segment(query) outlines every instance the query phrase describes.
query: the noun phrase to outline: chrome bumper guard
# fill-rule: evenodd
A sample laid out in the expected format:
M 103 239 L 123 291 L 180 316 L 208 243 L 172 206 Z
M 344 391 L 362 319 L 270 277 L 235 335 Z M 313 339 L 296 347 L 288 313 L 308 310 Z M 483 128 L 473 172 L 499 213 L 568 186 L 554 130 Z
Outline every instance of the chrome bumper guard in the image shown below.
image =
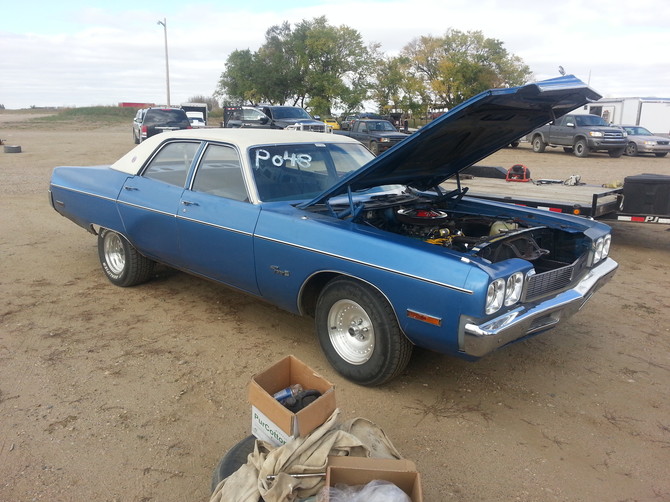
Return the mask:
M 503 346 L 529 335 L 549 329 L 578 312 L 589 299 L 594 292 L 608 282 L 612 277 L 618 265 L 614 260 L 608 258 L 588 273 L 576 286 L 549 299 L 529 306 L 521 306 L 500 316 L 479 325 L 472 323 L 470 319 L 461 323 L 461 351 L 471 356 L 481 357 Z

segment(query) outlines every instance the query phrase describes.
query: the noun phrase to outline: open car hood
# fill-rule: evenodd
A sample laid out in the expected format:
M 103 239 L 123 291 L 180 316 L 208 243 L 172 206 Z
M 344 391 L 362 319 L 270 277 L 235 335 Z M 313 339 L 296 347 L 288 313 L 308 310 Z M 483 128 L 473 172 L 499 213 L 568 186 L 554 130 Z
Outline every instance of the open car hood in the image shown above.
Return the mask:
M 601 96 L 576 77 L 570 75 L 518 87 L 488 90 L 464 102 L 422 128 L 356 171 L 345 177 L 302 207 L 323 203 L 333 196 L 383 185 L 402 184 L 420 190 L 425 190 L 435 187 L 453 175 L 515 141 L 537 128 L 589 102 L 599 100 Z

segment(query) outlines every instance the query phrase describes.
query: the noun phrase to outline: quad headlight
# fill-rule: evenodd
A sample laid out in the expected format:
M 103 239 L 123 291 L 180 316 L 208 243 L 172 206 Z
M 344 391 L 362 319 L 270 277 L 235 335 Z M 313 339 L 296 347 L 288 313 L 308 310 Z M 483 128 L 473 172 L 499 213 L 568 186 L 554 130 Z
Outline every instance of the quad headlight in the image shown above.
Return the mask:
M 487 292 L 486 305 L 486 314 L 492 314 L 502 307 L 505 294 L 505 279 L 497 279 L 489 284 Z
M 607 235 L 597 239 L 594 245 L 593 256 L 593 265 L 597 264 L 597 263 L 606 258 L 609 254 L 611 242 L 611 235 L 607 233 Z
M 505 306 L 509 306 L 514 304 L 518 302 L 521 297 L 523 286 L 523 275 L 521 272 L 517 272 L 508 278 L 506 282 L 505 293 L 505 298 L 504 302 Z
M 503 305 L 508 306 L 513 305 L 519 301 L 522 295 L 524 280 L 524 276 L 522 272 L 517 272 L 505 279 L 500 278 L 491 282 L 488 287 L 486 299 L 486 305 L 485 310 L 486 314 L 492 314 L 498 311 Z

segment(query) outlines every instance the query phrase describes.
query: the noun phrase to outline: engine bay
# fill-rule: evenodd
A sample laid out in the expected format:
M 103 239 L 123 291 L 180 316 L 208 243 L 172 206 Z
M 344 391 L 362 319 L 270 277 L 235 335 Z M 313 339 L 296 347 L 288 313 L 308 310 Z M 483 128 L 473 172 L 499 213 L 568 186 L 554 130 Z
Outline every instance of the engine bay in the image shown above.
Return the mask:
M 420 195 L 401 194 L 373 196 L 359 206 L 352 217 L 353 221 L 367 226 L 420 240 L 426 243 L 447 248 L 462 253 L 480 257 L 494 263 L 513 258 L 518 258 L 532 262 L 537 273 L 563 267 L 573 263 L 586 252 L 583 235 L 552 228 L 530 224 L 521 218 L 505 215 L 494 217 L 464 212 L 458 208 L 458 199 L 440 197 L 433 199 Z

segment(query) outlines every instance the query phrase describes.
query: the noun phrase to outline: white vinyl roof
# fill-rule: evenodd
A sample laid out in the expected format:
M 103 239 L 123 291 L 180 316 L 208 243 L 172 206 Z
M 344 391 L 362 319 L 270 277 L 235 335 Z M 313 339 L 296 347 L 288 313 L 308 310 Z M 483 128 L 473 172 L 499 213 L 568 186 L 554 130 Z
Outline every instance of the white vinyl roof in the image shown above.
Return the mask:
M 358 143 L 358 141 L 343 135 L 300 131 L 294 131 L 254 128 L 203 128 L 201 129 L 190 129 L 160 133 L 146 139 L 109 167 L 113 169 L 135 175 L 139 172 L 145 161 L 156 149 L 162 143 L 169 140 L 188 140 L 221 142 L 236 145 L 242 153 L 252 146 L 273 144 L 320 143 Z

